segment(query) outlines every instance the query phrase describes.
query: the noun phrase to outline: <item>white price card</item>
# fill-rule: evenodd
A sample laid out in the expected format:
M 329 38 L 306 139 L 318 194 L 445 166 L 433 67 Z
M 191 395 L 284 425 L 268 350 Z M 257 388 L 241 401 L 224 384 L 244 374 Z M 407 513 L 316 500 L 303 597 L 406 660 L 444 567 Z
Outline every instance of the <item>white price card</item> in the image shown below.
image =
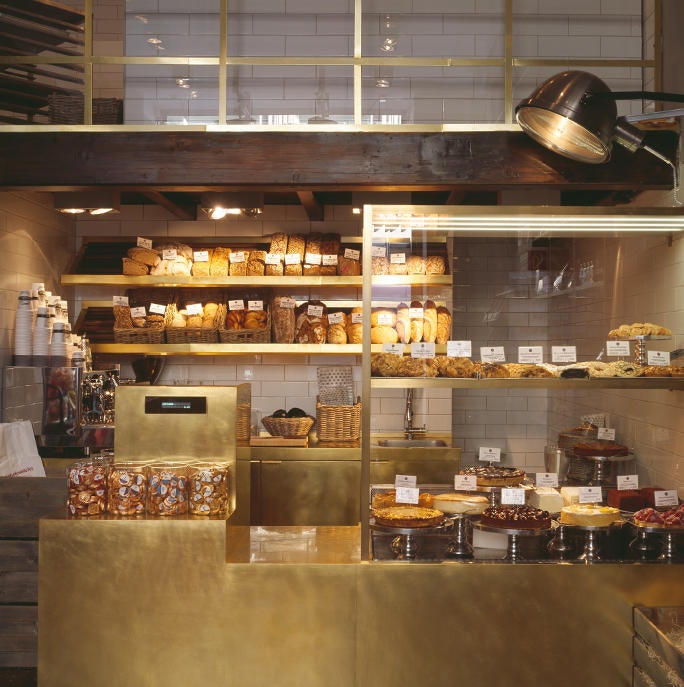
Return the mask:
M 387 250 L 385 245 L 373 245 L 371 253 L 372 257 L 386 257 Z
M 607 356 L 612 357 L 628 357 L 630 354 L 630 350 L 629 341 L 616 341 L 610 340 L 606 342 L 606 352 Z
M 575 363 L 577 360 L 576 346 L 552 346 L 552 362 L 557 364 L 560 363 Z
M 363 321 L 363 313 L 361 312 L 355 312 L 351 313 L 351 322 L 354 323 L 362 323 Z
M 285 309 L 293 309 L 296 307 L 296 303 L 295 299 L 288 297 L 283 297 L 279 302 L 279 307 Z
M 654 491 L 654 502 L 656 507 L 673 507 L 678 505 L 678 496 L 676 488 L 675 490 L 670 490 Z
M 505 351 L 503 346 L 496 346 L 492 347 L 480 347 L 480 357 L 482 362 L 499 363 L 505 362 Z
M 305 253 L 305 263 L 311 265 L 321 265 L 322 257 L 320 253 Z
M 131 308 L 131 317 L 134 318 L 142 318 L 146 317 L 146 310 L 144 306 L 141 306 L 137 307 Z
M 409 311 L 408 313 L 410 319 L 415 319 L 419 320 L 423 319 L 424 315 L 424 309 L 421 307 L 409 307 Z
M 525 501 L 525 490 L 518 488 L 504 488 L 501 489 L 501 503 L 505 505 L 524 505 Z
M 193 262 L 209 262 L 209 250 L 199 250 L 193 252 Z
M 536 486 L 541 487 L 547 487 L 558 488 L 558 473 L 540 473 L 535 474 L 535 482 Z
M 496 447 L 479 447 L 479 452 L 478 457 L 480 461 L 495 462 L 501 462 L 501 449 Z
M 638 475 L 617 475 L 617 489 L 621 491 L 632 490 L 637 490 L 639 487 Z
M 415 504 L 419 504 L 419 489 L 412 487 L 397 487 L 395 493 L 395 501 L 398 503 Z
M 649 350 L 647 353 L 647 359 L 648 365 L 657 366 L 670 366 L 670 353 L 661 351 L 653 351 Z
M 344 320 L 344 312 L 334 312 L 328 314 L 328 324 L 341 324 Z
M 344 257 L 347 259 L 359 261 L 360 257 L 360 251 L 356 249 L 349 248 L 345 248 L 344 253 Z M 384 256 L 384 248 L 383 250 L 382 256 Z
M 297 265 L 301 263 L 301 257 L 299 253 L 288 253 L 290 254 L 285 254 L 284 259 L 285 265 Z
M 176 259 L 177 257 L 177 250 L 175 249 L 164 249 L 162 252 L 162 258 L 165 260 L 172 261 Z
M 393 326 L 395 319 L 395 314 L 391 312 L 379 312 L 377 315 L 377 319 L 378 325 L 384 325 Z
M 324 313 L 324 306 L 320 305 L 313 305 L 309 304 L 307 308 L 307 316 L 317 318 L 322 318 Z
M 406 256 L 405 253 L 390 253 L 390 264 L 405 264 L 406 260 Z
M 166 305 L 155 303 L 150 303 L 149 310 L 150 314 L 165 315 L 167 307 Z
M 136 241 L 136 245 L 143 248 L 152 249 L 152 247 L 153 243 L 151 239 L 149 239 L 141 237 L 137 237 Z
M 518 349 L 518 362 L 522 364 L 541 364 L 543 361 L 543 346 L 520 346 Z
M 464 475 L 456 474 L 454 477 L 454 489 L 457 491 L 475 491 L 477 487 L 477 477 L 474 475 Z
M 599 427 L 597 431 L 597 438 L 602 440 L 615 441 L 615 428 Z
M 232 299 L 228 301 L 228 307 L 230 311 L 240 311 L 244 310 L 244 301 L 241 299 Z
M 336 266 L 338 263 L 338 254 L 322 254 L 321 264 L 324 266 Z
M 278 253 L 267 253 L 265 257 L 265 261 L 264 261 L 266 265 L 280 265 L 283 260 L 283 255 Z
M 404 345 L 399 343 L 382 343 L 382 353 L 389 353 L 397 355 L 403 355 L 404 349 Z
M 411 357 L 415 358 L 430 359 L 435 358 L 435 342 L 418 342 L 416 343 L 411 343 Z
M 464 340 L 455 340 L 453 341 L 447 341 L 447 351 L 446 353 L 448 357 L 472 357 L 472 342 Z
M 595 487 L 578 487 L 578 495 L 579 503 L 602 503 L 602 492 L 601 487 L 597 486 Z
M 399 488 L 403 487 L 408 488 L 415 488 L 417 485 L 417 476 L 411 475 L 395 474 L 395 488 Z
M 188 315 L 203 315 L 203 307 L 201 303 L 186 304 L 186 308 Z
M 231 251 L 229 256 L 229 260 L 231 264 L 241 263 L 245 262 L 245 251 Z
M 116 306 L 127 306 L 129 305 L 129 301 L 128 296 L 114 296 L 113 299 L 113 305 Z
M 264 309 L 263 304 L 263 300 L 248 300 L 248 310 L 251 311 L 260 311 Z

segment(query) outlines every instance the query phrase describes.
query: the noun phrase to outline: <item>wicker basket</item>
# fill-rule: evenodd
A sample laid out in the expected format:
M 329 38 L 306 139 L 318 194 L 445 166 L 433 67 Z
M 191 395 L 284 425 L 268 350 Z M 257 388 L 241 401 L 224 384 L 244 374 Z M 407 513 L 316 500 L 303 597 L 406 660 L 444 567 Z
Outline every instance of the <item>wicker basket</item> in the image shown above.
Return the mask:
M 174 327 L 170 326 L 177 312 L 177 305 L 171 304 L 167 309 L 167 314 L 166 337 L 167 343 L 171 344 L 184 343 L 214 343 L 218 342 L 218 330 L 219 324 L 225 315 L 225 310 L 223 305 L 219 305 L 212 327 L 189 327 Z
M 48 98 L 49 120 L 51 124 L 84 124 L 84 99 L 82 95 L 50 94 Z M 93 98 L 92 105 L 92 124 L 123 124 L 123 100 L 115 98 Z
M 271 322 L 270 313 L 267 309 L 267 314 L 266 327 L 259 329 L 225 329 L 225 316 L 221 321 L 219 327 L 219 338 L 221 343 L 270 343 Z
M 264 426 L 271 435 L 276 436 L 295 438 L 299 438 L 307 436 L 314 422 L 313 418 L 308 416 L 293 418 L 276 418 L 268 416 L 261 419 Z
M 132 328 L 113 328 L 114 336 L 114 342 L 118 344 L 160 344 L 166 342 L 165 331 L 172 318 L 171 307 L 167 306 L 162 328 L 140 328 L 136 327 Z
M 359 397 L 355 405 L 324 405 L 317 401 L 317 433 L 319 441 L 334 441 L 338 442 L 349 441 L 356 441 L 360 438 L 361 430 L 361 402 Z

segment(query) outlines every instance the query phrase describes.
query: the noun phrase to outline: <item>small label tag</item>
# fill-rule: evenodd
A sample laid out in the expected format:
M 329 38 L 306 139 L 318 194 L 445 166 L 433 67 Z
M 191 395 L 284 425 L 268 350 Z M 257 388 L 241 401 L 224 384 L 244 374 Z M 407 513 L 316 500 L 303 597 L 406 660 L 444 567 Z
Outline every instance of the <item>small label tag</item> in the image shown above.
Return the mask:
M 150 314 L 165 315 L 166 311 L 166 305 L 159 304 L 155 303 L 151 303 L 149 309 Z
M 629 341 L 613 341 L 611 340 L 606 342 L 606 350 L 607 356 L 614 357 L 628 357 L 630 354 L 630 348 Z
M 602 503 L 602 492 L 601 487 L 578 487 L 578 495 L 579 503 Z
M 632 490 L 637 490 L 639 487 L 638 475 L 617 475 L 617 489 L 621 491 Z
M 270 265 L 280 265 L 283 260 L 282 254 L 274 253 L 267 253 L 265 257 L 265 264 Z
M 597 438 L 602 440 L 615 441 L 615 428 L 599 427 L 597 433 Z
M 146 317 L 146 311 L 145 307 L 141 306 L 137 307 L 131 308 L 131 317 L 134 318 L 142 318 Z
M 237 251 L 233 252 L 231 251 L 229 258 L 231 264 L 237 263 L 241 263 L 245 262 L 245 251 Z
M 543 361 L 543 346 L 530 346 L 528 347 L 518 347 L 518 362 L 522 364 L 541 364 Z
M 385 257 L 387 253 L 386 246 L 384 245 L 373 245 L 371 253 L 372 257 Z M 346 250 L 345 253 L 346 256 Z
M 415 488 L 417 484 L 417 476 L 413 475 L 409 475 L 395 474 L 395 488 L 399 488 L 403 487 L 410 488 Z
M 447 341 L 447 356 L 452 357 L 472 357 L 472 341 L 463 340 Z
M 141 237 L 137 237 L 136 244 L 139 247 L 150 249 L 152 249 L 152 247 L 153 243 L 151 239 L 149 239 Z
M 410 319 L 422 320 L 424 316 L 424 309 L 421 307 L 410 307 L 408 313 Z
M 263 304 L 263 300 L 249 300 L 248 303 L 248 308 L 246 308 L 250 311 L 260 311 L 264 310 Z
M 285 254 L 285 265 L 297 265 L 301 263 L 301 256 L 297 253 L 290 254 Z
M 403 355 L 404 349 L 404 345 L 397 343 L 382 343 L 382 353 L 389 353 L 397 355 Z
M 474 475 L 462 475 L 458 474 L 454 476 L 454 489 L 457 491 L 475 491 L 477 487 L 477 477 Z
M 524 505 L 525 501 L 525 490 L 518 488 L 501 488 L 501 503 L 505 505 Z
M 325 266 L 336 266 L 338 263 L 338 254 L 325 254 L 327 255 L 322 255 L 322 259 L 321 264 Z
M 418 342 L 416 343 L 411 343 L 411 357 L 416 358 L 428 359 L 435 358 L 435 342 Z
M 480 347 L 480 356 L 482 362 L 499 363 L 505 362 L 505 351 L 503 346 L 498 346 L 494 347 Z
M 354 323 L 362 323 L 363 321 L 363 313 L 361 312 L 353 312 L 355 313 L 351 313 L 351 322 Z
M 649 365 L 656 366 L 670 366 L 670 353 L 661 351 L 652 351 L 648 350 L 647 353 L 647 361 Z
M 309 317 L 320 318 L 323 316 L 323 311 L 324 309 L 322 305 L 307 305 L 307 314 Z
M 357 261 L 360 259 L 360 251 L 356 249 L 349 248 L 345 248 L 344 253 L 344 258 Z M 383 248 L 382 256 L 384 257 L 385 253 Z
M 186 306 L 186 308 L 188 315 L 203 315 L 203 307 L 201 303 L 194 303 Z
M 405 264 L 406 260 L 406 255 L 403 253 L 390 253 L 390 264 Z
M 230 311 L 240 311 L 244 310 L 244 301 L 241 299 L 234 299 L 228 301 L 228 307 Z
M 193 258 L 194 262 L 209 262 L 209 252 L 206 250 L 199 250 L 193 252 Z
M 340 312 L 335 312 L 333 313 L 329 313 L 328 318 L 328 324 L 336 324 L 344 322 L 344 313 Z
M 321 265 L 322 259 L 321 254 L 311 253 L 305 253 L 305 263 L 311 265 Z
M 177 257 L 177 253 L 176 249 L 164 249 L 162 252 L 162 258 L 165 260 L 172 261 L 176 259 Z
M 113 305 L 116 306 L 127 306 L 129 305 L 129 301 L 128 296 L 114 296 L 113 299 Z
M 542 487 L 547 487 L 558 488 L 558 473 L 536 473 L 535 478 L 535 482 L 536 486 Z
M 379 325 L 385 325 L 392 326 L 394 319 L 393 314 L 389 312 L 379 312 L 377 319 Z
M 501 449 L 496 447 L 480 447 L 478 457 L 480 461 L 491 462 L 500 462 L 501 458 Z
M 419 503 L 419 489 L 412 487 L 396 487 L 395 500 L 398 503 L 414 504 L 414 505 Z
M 287 297 L 283 297 L 279 302 L 280 307 L 284 309 L 294 309 L 296 306 L 296 301 L 292 298 Z
M 678 505 L 678 499 L 677 490 L 654 491 L 654 502 L 656 507 L 672 507 Z
M 575 363 L 577 359 L 576 346 L 552 346 L 552 363 Z

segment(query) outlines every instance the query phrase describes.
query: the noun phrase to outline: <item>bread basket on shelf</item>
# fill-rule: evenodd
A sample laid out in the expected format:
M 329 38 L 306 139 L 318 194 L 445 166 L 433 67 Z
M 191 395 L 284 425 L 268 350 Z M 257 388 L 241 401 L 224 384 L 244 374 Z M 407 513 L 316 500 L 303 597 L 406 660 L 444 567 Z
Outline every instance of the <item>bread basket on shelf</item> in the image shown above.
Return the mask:
M 166 332 L 167 343 L 171 344 L 182 343 L 214 343 L 218 342 L 218 330 L 220 321 L 225 315 L 225 306 L 219 305 L 215 316 L 208 326 L 196 327 L 177 327 L 172 324 L 175 316 L 178 311 L 178 305 L 172 304 L 166 309 L 170 314 L 170 319 L 167 317 Z
M 222 319 L 219 325 L 219 338 L 221 343 L 270 343 L 271 320 L 270 315 L 270 311 L 266 309 L 266 319 L 264 328 L 252 329 L 245 328 L 233 329 L 226 328 L 225 324 L 226 320 L 225 316 Z M 226 315 L 226 309 L 223 314 Z
M 114 342 L 118 344 L 161 344 L 165 342 L 165 328 L 169 325 L 171 314 L 168 306 L 164 318 L 164 322 L 159 326 L 137 327 L 128 328 L 113 326 Z
M 292 438 L 297 438 L 306 437 L 314 423 L 314 419 L 308 416 L 300 417 L 274 417 L 268 416 L 262 418 L 262 423 L 269 433 L 273 436 L 278 436 Z
M 328 441 L 343 442 L 356 441 L 360 438 L 361 430 L 361 401 L 359 397 L 356 403 L 351 405 L 332 405 L 322 404 L 319 398 L 317 402 L 317 434 L 319 441 Z

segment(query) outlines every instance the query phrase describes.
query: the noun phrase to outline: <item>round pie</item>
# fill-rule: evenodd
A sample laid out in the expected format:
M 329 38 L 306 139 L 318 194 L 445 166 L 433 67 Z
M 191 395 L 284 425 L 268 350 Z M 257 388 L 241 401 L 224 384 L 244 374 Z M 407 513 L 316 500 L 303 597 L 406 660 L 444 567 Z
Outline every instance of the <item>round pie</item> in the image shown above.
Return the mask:
M 407 505 L 400 505 L 396 506 L 373 510 L 373 514 L 376 524 L 389 527 L 408 528 L 428 527 L 440 525 L 444 520 L 444 513 L 438 509 Z
M 478 486 L 514 486 L 519 484 L 524 480 L 526 475 L 524 471 L 518 468 L 492 465 L 481 465 L 475 466 L 467 467 L 460 471 L 460 474 L 469 476 L 476 475 Z

